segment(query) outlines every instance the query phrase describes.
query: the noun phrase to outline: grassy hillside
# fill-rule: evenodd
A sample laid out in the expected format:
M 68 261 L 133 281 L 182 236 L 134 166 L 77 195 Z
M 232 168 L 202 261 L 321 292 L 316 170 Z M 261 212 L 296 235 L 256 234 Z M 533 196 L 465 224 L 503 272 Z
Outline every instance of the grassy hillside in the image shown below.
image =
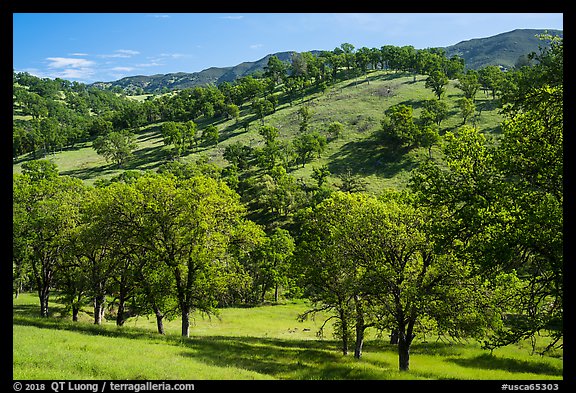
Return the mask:
M 62 317 L 62 304 L 52 303 L 52 318 L 42 319 L 38 315 L 37 298 L 32 294 L 23 294 L 14 302 L 13 321 L 13 378 L 63 380 L 85 379 L 174 380 L 205 380 L 288 379 L 292 380 L 357 379 L 385 380 L 400 379 L 448 379 L 553 380 L 562 379 L 562 359 L 560 353 L 552 353 L 544 357 L 530 354 L 530 344 L 526 342 L 498 349 L 491 355 L 474 342 L 449 343 L 436 337 L 417 338 L 411 349 L 411 372 L 398 372 L 396 347 L 387 343 L 386 337 L 380 339 L 369 329 L 362 359 L 356 360 L 352 355 L 342 356 L 328 326 L 323 340 L 315 336 L 323 321 L 322 317 L 298 323 L 296 316 L 306 310 L 307 305 L 304 301 L 253 308 L 223 308 L 219 318 L 208 319 L 197 315 L 191 330 L 191 338 L 179 337 L 179 319 L 166 324 L 166 336 L 160 336 L 154 332 L 154 318 L 132 318 L 121 328 L 116 327 L 113 321 L 107 321 L 102 326 L 92 325 L 89 309 L 80 314 L 80 322 L 74 323 Z M 545 345 L 546 337 L 540 337 L 537 347 Z
M 378 141 L 378 133 L 385 110 L 392 105 L 403 103 L 414 107 L 414 116 L 419 117 L 423 100 L 435 98 L 433 92 L 425 87 L 425 76 L 414 77 L 408 74 L 385 71 L 373 71 L 366 76 L 340 82 L 324 92 L 317 92 L 298 98 L 291 103 L 281 101 L 276 112 L 265 117 L 264 122 L 280 129 L 280 139 L 290 140 L 300 133 L 298 111 L 302 106 L 308 106 L 312 112 L 310 127 L 324 133 L 329 123 L 339 120 L 344 126 L 344 132 L 340 138 L 329 143 L 322 155 L 303 167 L 294 168 L 292 175 L 306 182 L 313 182 L 310 177 L 312 168 L 326 164 L 332 174 L 327 181 L 332 184 L 338 184 L 338 175 L 348 171 L 361 176 L 367 181 L 369 192 L 377 193 L 383 188 L 401 188 L 405 186 L 411 170 L 422 160 L 428 157 L 427 149 L 415 149 L 409 152 L 392 151 Z M 132 160 L 121 169 L 107 162 L 92 149 L 91 141 L 46 157 L 57 164 L 62 174 L 80 177 L 89 184 L 99 178 L 110 178 L 125 169 L 143 170 L 156 168 L 169 158 L 169 148 L 164 146 L 160 133 L 160 123 L 141 128 L 137 136 L 138 147 Z M 216 122 L 220 135 L 220 143 L 213 147 L 202 147 L 192 151 L 182 157 L 183 161 L 194 161 L 202 157 L 222 167 L 228 165 L 222 156 L 225 146 L 238 141 L 254 147 L 263 145 L 263 139 L 258 133 L 261 123 L 250 111 L 249 105 L 245 105 L 241 110 L 241 116 L 238 122 L 234 120 Z M 498 135 L 501 118 L 493 102 L 481 92 L 476 97 L 476 107 L 483 110 L 477 120 L 477 127 L 487 133 Z M 455 86 L 455 80 L 448 85 L 445 99 L 449 105 L 449 118 L 441 123 L 441 134 L 457 129 L 463 122 L 456 102 L 463 94 Z M 252 121 L 247 131 L 240 125 L 247 120 Z M 20 171 L 21 160 L 14 164 L 14 172 Z M 434 146 L 432 154 L 437 156 L 438 148 Z M 208 124 L 198 123 L 200 130 Z

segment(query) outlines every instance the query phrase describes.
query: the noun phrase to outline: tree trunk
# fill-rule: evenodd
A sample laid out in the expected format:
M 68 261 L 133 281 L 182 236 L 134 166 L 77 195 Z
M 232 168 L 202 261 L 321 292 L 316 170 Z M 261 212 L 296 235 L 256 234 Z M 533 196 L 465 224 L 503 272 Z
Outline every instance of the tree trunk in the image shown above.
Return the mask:
M 398 341 L 399 368 L 400 371 L 409 371 L 409 356 L 410 344 L 411 343 L 407 342 L 405 335 L 401 334 Z
M 117 326 L 123 326 L 126 320 L 125 315 L 125 305 L 128 298 L 127 294 L 128 290 L 127 291 L 126 285 L 121 284 L 119 296 L 119 301 L 116 322 Z
M 397 345 L 398 343 L 398 331 L 397 329 L 393 329 L 390 336 L 390 344 L 393 345 Z
M 72 305 L 72 318 L 73 322 L 78 322 L 78 315 L 80 310 L 79 306 Z
M 105 296 L 100 294 L 95 296 L 94 303 L 94 324 L 101 325 L 104 313 L 104 310 Z
M 360 299 L 358 295 L 354 296 L 356 308 L 356 337 L 354 357 L 357 359 L 360 359 L 362 354 L 362 349 L 364 337 L 365 326 L 363 310 L 362 304 Z
M 34 272 L 36 276 L 36 281 L 37 285 L 40 304 L 40 313 L 41 317 L 49 317 L 49 302 L 50 288 L 52 281 L 52 277 L 53 273 L 51 268 L 48 263 L 43 263 L 41 267 L 40 273 L 36 268 L 35 270 L 36 265 L 34 263 L 33 266 Z
M 262 285 L 260 297 L 260 303 L 264 303 L 265 299 L 266 289 L 267 291 L 266 285 L 264 282 Z
M 344 310 L 340 310 L 340 315 L 342 334 L 342 351 L 343 355 L 347 355 L 348 353 L 348 321 L 346 316 Z
M 411 345 L 415 335 L 411 332 L 413 332 L 414 319 L 408 323 L 407 329 L 400 329 L 398 340 L 399 367 L 399 371 L 409 371 L 409 353 Z
M 189 337 L 190 314 L 190 313 L 189 309 L 183 309 L 182 312 L 182 336 L 185 337 Z
M 117 326 L 123 326 L 123 325 L 125 321 L 124 315 L 125 313 L 125 304 L 124 299 L 121 299 L 120 298 L 117 312 L 116 323 Z
M 23 287 L 22 280 L 20 277 L 17 281 L 17 284 L 15 290 L 15 299 L 18 299 L 19 297 L 20 292 L 21 294 Z
M 279 295 L 279 284 L 277 283 L 276 282 L 274 296 L 274 300 L 277 304 L 278 301 Z
M 44 287 L 40 289 L 39 289 L 40 311 L 41 318 L 42 317 L 48 317 L 49 311 L 48 307 L 49 303 L 49 292 L 50 292 L 48 287 Z
M 153 308 L 156 318 L 158 334 L 165 335 L 165 332 L 163 324 L 163 319 L 164 315 L 163 315 L 158 307 L 154 305 Z

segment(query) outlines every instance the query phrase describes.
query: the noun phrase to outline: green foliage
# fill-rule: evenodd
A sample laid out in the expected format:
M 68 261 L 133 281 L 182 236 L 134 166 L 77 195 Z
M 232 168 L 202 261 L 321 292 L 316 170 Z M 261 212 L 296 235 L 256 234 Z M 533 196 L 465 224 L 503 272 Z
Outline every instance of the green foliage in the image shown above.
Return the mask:
M 211 124 L 202 131 L 202 135 L 201 139 L 204 144 L 208 146 L 210 146 L 217 145 L 219 141 L 220 136 L 219 135 L 219 131 L 217 127 Z
M 413 107 L 402 104 L 397 104 L 399 105 L 392 106 L 385 111 L 386 116 L 382 121 L 382 136 L 385 142 L 394 147 L 400 147 L 405 145 L 409 146 L 415 144 L 417 140 L 418 128 L 414 121 L 413 114 Z
M 194 143 L 196 134 L 196 125 L 192 120 L 185 123 L 178 123 L 171 121 L 163 123 L 160 130 L 163 137 L 164 143 L 166 145 L 174 145 L 174 150 L 175 156 L 179 156 Z
M 563 122 L 561 93 L 564 89 L 555 76 L 548 79 L 536 69 L 525 69 L 513 78 L 523 83 L 503 89 L 503 99 L 507 118 L 503 123 L 504 134 L 499 145 L 489 144 L 483 134 L 468 126 L 460 128 L 458 134 L 447 133 L 445 137 L 445 165 L 427 163 L 415 171 L 412 182 L 420 197 L 420 203 L 432 206 L 438 216 L 451 217 L 442 226 L 442 244 L 456 244 L 459 257 L 472 261 L 483 274 L 496 281 L 499 272 L 517 275 L 521 282 L 508 297 L 516 302 L 509 326 L 502 326 L 492 338 L 484 343 L 487 348 L 494 348 L 534 336 L 543 329 L 558 325 L 562 318 L 562 270 L 563 260 L 562 247 L 563 163 L 562 158 Z M 563 332 L 556 327 L 551 347 L 561 339 Z
M 323 165 L 325 166 L 318 167 L 314 167 L 313 170 L 312 178 L 314 178 L 317 182 L 318 187 L 320 188 L 325 183 L 328 176 L 330 176 L 330 172 L 327 165 Z
M 430 99 L 425 101 L 420 116 L 420 122 L 425 125 L 431 124 L 435 124 L 440 126 L 441 122 L 448 117 L 448 105 L 445 101 L 441 100 Z
M 82 182 L 78 179 L 56 175 L 58 169 L 46 160 L 29 162 L 24 174 L 13 176 L 13 243 L 15 263 L 20 271 L 26 270 L 25 265 L 29 267 L 33 281 L 39 297 L 41 317 L 49 316 L 49 297 L 55 283 L 55 276 L 62 258 L 65 258 L 70 248 L 69 240 L 79 222 L 79 209 L 85 190 Z
M 94 140 L 93 145 L 94 150 L 100 155 L 104 156 L 107 161 L 114 161 L 120 168 L 131 156 L 133 150 L 137 148 L 134 134 L 126 130 L 119 132 L 112 132 L 104 136 L 99 136 Z
M 430 74 L 426 80 L 425 86 L 431 89 L 436 95 L 438 99 L 441 99 L 445 91 L 445 87 L 448 83 L 448 78 L 444 72 L 440 70 L 433 70 Z
M 327 141 L 325 136 L 320 134 L 318 131 L 304 132 L 294 139 L 292 143 L 295 149 L 298 159 L 303 166 L 312 159 L 314 154 L 315 154 L 319 157 L 326 147 Z
M 461 115 L 463 119 L 462 124 L 466 124 L 467 120 L 473 115 L 476 109 L 476 107 L 473 100 L 469 98 L 464 97 L 459 100 L 458 101 L 458 107 L 459 105 Z
M 466 74 L 461 74 L 458 78 L 458 82 L 455 86 L 459 89 L 463 91 L 464 97 L 470 100 L 474 101 L 478 90 L 481 86 L 479 79 L 479 73 L 475 70 L 467 70 Z
M 29 285 L 39 291 L 43 315 L 48 315 L 48 294 L 55 287 L 72 316 L 91 303 L 95 322 L 103 323 L 107 298 L 119 326 L 131 315 L 155 315 L 159 333 L 165 321 L 178 317 L 184 336 L 195 312 L 217 314 L 221 306 L 256 304 L 265 301 L 303 293 L 318 302 L 306 314 L 328 312 L 322 330 L 333 329 L 345 354 L 354 341 L 355 357 L 361 356 L 364 334 L 374 328 L 401 332 L 399 366 L 406 370 L 413 334 L 432 333 L 458 340 L 472 336 L 492 350 L 552 328 L 552 347 L 561 341 L 563 312 L 563 121 L 562 40 L 553 39 L 551 46 L 533 57 L 533 65 L 504 73 L 494 68 L 463 74 L 462 58 L 447 58 L 441 49 L 415 50 L 412 46 L 371 49 L 344 44 L 330 52 L 297 54 L 290 70 L 272 58 L 266 79 L 256 75 L 225 84 L 187 89 L 142 101 L 117 100 L 79 84 L 39 82 L 34 77 L 14 74 L 24 85 L 15 87 L 13 157 L 51 153 L 54 164 L 69 159 L 63 173 L 97 181 L 97 188 L 86 190 L 80 182 L 60 175 L 51 161 L 25 161 L 15 166 L 13 217 L 13 270 L 17 292 Z M 99 153 L 132 171 L 116 172 L 85 151 L 88 137 L 96 137 L 92 144 Z M 384 193 L 384 187 L 401 188 L 410 175 L 412 193 Z M 197 123 L 205 146 L 191 150 Z M 178 160 L 162 163 L 166 145 L 171 145 Z M 474 100 L 479 86 L 492 91 L 492 99 L 485 97 Z M 263 120 L 260 129 L 250 129 L 249 123 L 256 118 Z M 80 141 L 81 148 L 55 153 Z M 496 106 L 506 119 L 499 127 Z M 137 144 L 125 129 L 139 133 Z M 432 88 L 435 98 L 426 97 L 425 88 Z M 41 279 L 42 268 L 53 276 Z M 465 125 L 474 114 L 474 128 Z M 464 126 L 459 127 L 458 113 L 462 114 Z M 134 160 L 125 161 L 135 147 Z M 340 181 L 330 185 L 330 175 Z M 293 240 L 299 244 L 292 256 Z M 375 132 L 381 118 L 382 132 Z
M 305 292 L 317 305 L 314 310 L 334 310 L 334 317 L 339 318 L 341 339 L 346 348 L 349 325 L 355 324 L 357 333 L 355 354 L 359 354 L 363 331 L 370 326 L 376 326 L 380 329 L 394 329 L 400 333 L 399 364 L 401 371 L 409 368 L 408 352 L 412 341 L 416 321 L 425 316 L 434 319 L 440 332 L 458 337 L 484 337 L 487 331 L 499 323 L 504 300 L 493 296 L 472 273 L 469 266 L 455 256 L 450 248 L 434 249 L 434 225 L 425 209 L 414 206 L 404 194 L 393 194 L 380 200 L 361 194 L 335 193 L 314 208 L 305 210 L 300 218 L 300 233 L 297 258 Z

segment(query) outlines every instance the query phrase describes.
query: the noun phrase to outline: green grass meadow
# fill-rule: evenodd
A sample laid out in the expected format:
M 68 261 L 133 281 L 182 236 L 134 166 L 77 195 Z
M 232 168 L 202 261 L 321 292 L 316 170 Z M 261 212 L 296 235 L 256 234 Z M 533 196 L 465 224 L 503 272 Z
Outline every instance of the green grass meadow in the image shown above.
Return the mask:
M 52 300 L 50 318 L 39 318 L 38 301 L 34 294 L 21 294 L 13 303 L 13 380 L 96 380 L 100 379 L 123 380 L 364 380 L 561 380 L 563 376 L 562 352 L 553 352 L 546 356 L 532 354 L 529 342 L 494 350 L 493 354 L 483 350 L 477 342 L 448 343 L 429 336 L 427 342 L 416 339 L 411 349 L 410 372 L 399 372 L 396 347 L 377 337 L 369 329 L 361 360 L 350 355 L 343 356 L 328 326 L 323 339 L 315 335 L 323 321 L 321 316 L 300 323 L 296 316 L 308 309 L 305 300 L 251 308 L 222 308 L 218 317 L 208 318 L 196 315 L 189 339 L 179 336 L 180 323 L 178 319 L 166 322 L 166 336 L 156 334 L 155 319 L 143 317 L 129 319 L 123 327 L 117 327 L 112 319 L 99 326 L 93 324 L 89 308 L 80 314 L 80 322 L 72 322 L 70 316 L 63 315 L 63 306 Z M 543 336 L 537 346 L 544 346 L 547 342 Z

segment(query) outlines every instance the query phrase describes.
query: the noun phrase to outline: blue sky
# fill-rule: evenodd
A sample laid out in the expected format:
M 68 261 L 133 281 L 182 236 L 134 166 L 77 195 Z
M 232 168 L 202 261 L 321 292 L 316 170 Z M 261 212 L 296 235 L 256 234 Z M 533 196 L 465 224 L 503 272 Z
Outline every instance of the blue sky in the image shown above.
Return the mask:
M 87 83 L 116 80 L 126 76 L 162 74 L 176 72 L 196 72 L 211 67 L 233 66 L 245 61 L 255 61 L 271 53 L 286 51 L 332 50 L 345 42 L 351 43 L 355 48 L 411 45 L 418 49 L 432 47 L 444 47 L 469 39 L 486 37 L 520 28 L 563 29 L 563 13 L 407 13 L 237 13 L 13 13 L 13 69 L 18 72 L 25 71 L 40 77 L 59 78 Z

